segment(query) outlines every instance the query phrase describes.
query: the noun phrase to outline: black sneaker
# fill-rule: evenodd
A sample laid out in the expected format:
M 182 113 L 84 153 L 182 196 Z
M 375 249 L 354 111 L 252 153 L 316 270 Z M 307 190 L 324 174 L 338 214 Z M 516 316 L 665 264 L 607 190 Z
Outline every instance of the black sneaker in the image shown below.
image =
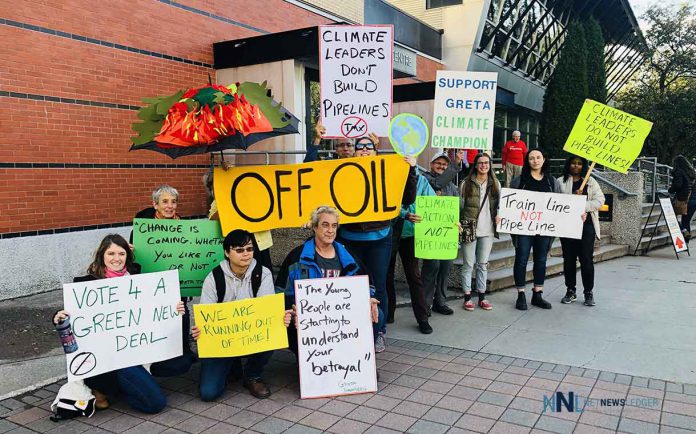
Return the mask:
M 418 323 L 418 327 L 421 333 L 426 334 L 431 334 L 433 331 L 432 327 L 430 326 L 428 321 L 427 320 L 425 321 L 419 321 Z
M 576 292 L 572 290 L 568 289 L 564 297 L 562 298 L 561 303 L 565 304 L 569 304 L 576 301 L 577 299 Z
M 516 303 L 516 309 L 521 310 L 526 310 L 528 309 L 526 300 L 526 296 L 524 292 L 518 292 L 518 297 Z
M 537 292 L 533 292 L 533 294 L 531 302 L 532 305 L 539 307 L 543 309 L 552 309 L 552 305 L 542 297 L 543 291 L 535 291 Z
M 584 296 L 584 305 L 587 306 L 595 306 L 596 304 L 594 300 L 593 295 L 592 293 L 585 293 Z
M 443 315 L 451 315 L 455 312 L 448 306 L 446 305 L 434 305 L 432 309 L 435 312 L 439 313 Z

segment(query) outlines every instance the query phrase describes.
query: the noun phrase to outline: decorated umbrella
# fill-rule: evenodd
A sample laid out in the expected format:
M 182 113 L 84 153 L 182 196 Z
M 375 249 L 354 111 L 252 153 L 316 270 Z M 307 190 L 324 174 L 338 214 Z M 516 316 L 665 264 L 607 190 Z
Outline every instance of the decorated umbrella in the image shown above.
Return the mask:
M 181 156 L 233 149 L 246 149 L 256 142 L 275 136 L 298 133 L 298 119 L 271 98 L 266 82 L 260 83 L 246 82 L 228 86 L 214 85 L 178 92 L 169 96 L 142 99 L 147 105 L 139 110 L 138 117 L 142 122 L 133 123 L 132 128 L 139 135 L 132 138 L 133 144 L 130 150 L 147 149 L 165 154 L 175 159 Z

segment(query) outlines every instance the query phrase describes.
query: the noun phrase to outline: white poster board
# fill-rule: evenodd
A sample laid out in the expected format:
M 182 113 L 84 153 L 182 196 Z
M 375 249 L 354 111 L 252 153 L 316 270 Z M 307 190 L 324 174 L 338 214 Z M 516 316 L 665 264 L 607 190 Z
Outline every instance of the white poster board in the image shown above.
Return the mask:
M 497 226 L 498 232 L 519 235 L 539 235 L 577 239 L 581 239 L 583 223 L 580 215 L 585 212 L 586 200 L 585 195 L 534 192 L 525 190 L 502 188 L 498 214 L 500 222 Z
M 117 369 L 161 361 L 182 355 L 182 320 L 175 307 L 180 300 L 178 271 L 172 271 L 134 275 L 76 283 L 63 284 L 64 309 L 68 312 L 72 330 L 78 345 L 78 350 L 67 355 L 68 382 L 91 377 Z
M 493 148 L 494 117 L 497 87 L 497 72 L 487 72 L 448 71 L 438 70 L 436 77 L 432 138 L 432 148 L 455 148 L 488 150 Z
M 295 284 L 300 382 L 301 398 L 314 398 L 372 392 L 377 390 L 376 368 L 372 322 L 370 314 L 370 303 L 369 280 L 367 276 L 297 280 Z
M 388 135 L 389 124 L 392 117 L 392 93 L 393 25 L 370 25 L 362 26 L 340 25 L 320 26 L 319 33 L 320 69 L 321 119 L 326 131 L 324 138 L 336 138 L 340 137 L 359 138 L 367 135 L 371 132 L 383 137 Z
M 688 246 L 685 241 L 675 214 L 670 198 L 660 198 L 659 201 L 662 208 L 674 248 L 677 253 L 688 250 Z

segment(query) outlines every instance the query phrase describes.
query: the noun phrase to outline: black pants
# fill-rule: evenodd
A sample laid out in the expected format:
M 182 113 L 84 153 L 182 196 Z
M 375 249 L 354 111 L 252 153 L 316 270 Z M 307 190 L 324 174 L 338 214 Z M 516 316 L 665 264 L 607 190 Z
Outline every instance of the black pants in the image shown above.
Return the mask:
M 564 270 L 565 284 L 568 289 L 576 290 L 576 260 L 579 260 L 581 268 L 581 275 L 584 293 L 588 293 L 592 292 L 594 284 L 594 272 L 593 255 L 594 243 L 596 236 L 594 226 L 591 221 L 591 217 L 588 213 L 587 220 L 583 225 L 582 239 L 575 239 L 561 238 L 564 262 Z
M 389 298 L 389 316 L 393 317 L 396 304 L 396 299 L 394 281 L 394 274 L 396 263 L 396 253 L 398 253 L 401 259 L 410 293 L 412 307 L 416 321 L 427 321 L 427 306 L 425 298 L 424 289 L 418 264 L 418 260 L 415 256 L 415 248 L 414 237 L 409 237 L 400 239 L 397 245 L 392 246 L 393 250 L 387 275 L 387 294 Z

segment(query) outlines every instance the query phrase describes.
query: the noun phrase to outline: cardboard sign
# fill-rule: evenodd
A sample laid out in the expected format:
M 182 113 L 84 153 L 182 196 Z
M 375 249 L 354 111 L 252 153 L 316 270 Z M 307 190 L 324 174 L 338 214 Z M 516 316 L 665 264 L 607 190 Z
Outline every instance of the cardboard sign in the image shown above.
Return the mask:
M 392 78 L 393 26 L 389 25 L 371 26 L 331 25 L 320 26 L 319 33 L 321 113 L 322 122 L 326 129 L 325 138 L 340 137 L 357 138 L 365 136 L 372 132 L 380 136 L 386 136 L 392 115 Z
M 203 281 L 213 268 L 224 259 L 223 242 L 219 222 L 207 220 L 136 219 L 133 224 L 133 239 L 136 260 L 142 267 L 142 273 L 170 270 L 179 270 L 181 296 L 200 296 Z
M 410 166 L 398 155 L 363 157 L 286 165 L 234 167 L 226 171 L 216 168 L 214 176 L 214 190 L 223 232 L 227 233 L 234 229 L 243 229 L 252 232 L 288 227 L 299 227 L 308 222 L 312 211 L 318 206 L 327 205 L 335 207 L 341 215 L 340 224 L 348 223 L 385 220 L 396 217 L 400 210 L 403 193 Z
M 202 331 L 197 343 L 199 357 L 204 358 L 227 357 L 236 357 L 288 347 L 287 333 L 283 322 L 284 312 L 284 294 L 276 294 L 261 297 L 245 299 L 231 302 L 207 304 L 197 304 L 193 306 L 196 326 Z
M 570 134 L 562 150 L 580 156 L 616 171 L 625 174 L 641 152 L 643 144 L 652 127 L 652 122 L 643 119 L 592 100 L 586 99 Z
M 497 73 L 490 72 L 446 71 L 438 70 L 436 78 L 432 140 L 432 147 L 443 148 L 492 149 L 495 107 L 497 87 Z
M 78 350 L 67 355 L 68 381 L 80 380 L 122 368 L 165 360 L 182 355 L 182 320 L 175 307 L 180 300 L 179 279 L 176 270 L 157 273 L 142 274 L 63 285 L 64 309 L 69 313 L 72 331 L 78 344 Z
M 372 322 L 370 312 L 370 300 L 369 281 L 367 276 L 299 280 L 295 281 L 296 307 L 298 326 L 298 349 L 301 398 L 313 398 L 371 392 L 377 391 L 376 368 Z
M 582 195 L 553 193 L 543 193 L 502 187 L 498 215 L 501 219 L 497 227 L 498 232 L 519 235 L 539 235 L 577 239 L 581 239 L 583 222 L 580 215 L 585 212 L 586 196 Z
M 455 259 L 458 254 L 458 239 L 459 233 L 457 225 L 459 218 L 459 197 L 435 196 L 416 196 L 416 213 L 422 217 L 422 222 L 415 224 L 415 257 L 423 259 L 437 259 L 446 260 Z
M 659 201 L 662 208 L 675 251 L 677 253 L 688 250 L 688 246 L 686 243 L 674 211 L 670 198 L 659 198 Z
M 393 118 L 389 126 L 389 139 L 392 146 L 397 154 L 405 156 L 411 156 L 415 157 L 422 153 L 427 145 L 429 137 L 428 127 L 424 120 L 419 116 L 409 113 L 402 113 Z
M 263 231 L 255 233 L 254 234 L 259 250 L 265 250 L 272 247 L 273 243 L 271 231 L 267 230 L 268 231 Z

